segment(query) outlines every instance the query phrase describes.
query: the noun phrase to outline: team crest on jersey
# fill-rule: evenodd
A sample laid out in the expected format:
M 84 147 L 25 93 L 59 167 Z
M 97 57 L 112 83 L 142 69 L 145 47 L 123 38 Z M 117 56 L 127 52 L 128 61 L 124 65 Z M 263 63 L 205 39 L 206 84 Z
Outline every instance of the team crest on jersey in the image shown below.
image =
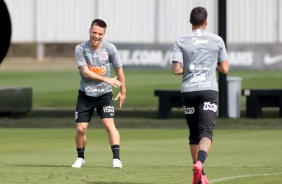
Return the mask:
M 104 61 L 108 60 L 108 56 L 109 58 L 108 53 L 108 52 L 103 50 L 103 52 L 102 50 L 99 54 L 99 57 L 100 61 Z

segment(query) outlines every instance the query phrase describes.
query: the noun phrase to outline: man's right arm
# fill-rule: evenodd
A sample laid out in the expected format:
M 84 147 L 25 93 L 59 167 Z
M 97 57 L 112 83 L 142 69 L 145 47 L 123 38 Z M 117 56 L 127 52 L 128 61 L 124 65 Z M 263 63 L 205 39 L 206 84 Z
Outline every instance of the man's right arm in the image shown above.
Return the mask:
M 222 73 L 223 74 L 227 74 L 229 70 L 229 67 L 228 60 L 224 60 L 226 61 L 219 62 L 217 65 L 217 68 L 216 68 L 218 72 Z
M 80 73 L 86 78 L 92 80 L 97 80 L 102 82 L 106 82 L 104 80 L 105 77 L 95 73 L 90 70 L 89 70 L 88 66 L 84 65 L 82 66 L 80 66 L 79 69 Z
M 86 78 L 92 80 L 97 80 L 102 82 L 106 82 L 106 83 L 115 87 L 116 87 L 116 88 L 121 86 L 122 85 L 120 81 L 116 79 L 118 78 L 117 77 L 111 78 L 106 77 L 95 73 L 90 70 L 89 70 L 88 66 L 84 65 L 79 67 L 80 73 Z
M 218 61 L 221 61 L 217 63 L 217 71 L 223 74 L 227 74 L 229 70 L 228 56 L 227 55 L 225 44 L 223 40 L 222 39 L 221 37 L 220 42 L 220 48 L 219 52 Z

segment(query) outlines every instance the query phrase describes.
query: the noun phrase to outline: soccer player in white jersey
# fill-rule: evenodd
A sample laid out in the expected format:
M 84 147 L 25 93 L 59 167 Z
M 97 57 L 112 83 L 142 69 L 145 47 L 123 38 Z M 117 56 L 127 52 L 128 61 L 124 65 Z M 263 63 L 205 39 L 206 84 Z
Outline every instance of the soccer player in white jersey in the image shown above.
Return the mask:
M 92 20 L 92 23 L 89 32 L 89 40 L 86 41 L 76 46 L 75 51 L 76 63 L 79 70 L 80 78 L 80 86 L 78 93 L 75 115 L 76 127 L 75 139 L 77 152 L 77 158 L 72 167 L 79 168 L 85 164 L 85 160 L 84 153 L 87 140 L 86 133 L 89 124 L 94 111 L 96 110 L 108 135 L 108 140 L 112 150 L 113 156 L 112 164 L 114 168 L 122 168 L 122 163 L 120 160 L 120 135 L 114 123 L 114 112 L 115 114 L 112 86 L 121 88 L 115 99 L 116 100 L 121 100 L 119 105 L 121 108 L 126 97 L 126 93 L 125 78 L 120 57 L 116 47 L 111 43 L 104 41 L 103 38 L 105 34 L 107 26 L 103 20 L 99 19 Z M 116 75 L 116 77 L 111 77 L 111 67 L 113 67 Z
M 182 75 L 181 95 L 186 121 L 189 128 L 189 142 L 191 154 L 194 163 L 192 184 L 208 184 L 208 179 L 203 169 L 203 165 L 209 152 L 213 136 L 213 129 L 216 117 L 218 98 L 218 85 L 216 77 L 216 70 L 226 75 L 229 69 L 228 58 L 224 42 L 222 38 L 205 30 L 207 25 L 207 10 L 203 7 L 196 7 L 191 11 L 190 18 L 190 22 L 192 25 L 192 31 L 186 35 L 179 38 L 175 43 L 173 47 L 172 64 L 172 72 L 176 75 Z

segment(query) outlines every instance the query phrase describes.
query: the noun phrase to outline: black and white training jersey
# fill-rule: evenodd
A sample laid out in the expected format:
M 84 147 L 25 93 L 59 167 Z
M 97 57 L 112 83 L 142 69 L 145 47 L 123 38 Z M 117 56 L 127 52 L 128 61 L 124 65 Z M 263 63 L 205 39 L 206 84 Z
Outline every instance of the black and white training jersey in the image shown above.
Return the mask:
M 93 72 L 106 77 L 111 77 L 111 67 L 115 68 L 122 67 L 122 63 L 116 47 L 111 43 L 104 41 L 102 42 L 101 46 L 98 50 L 94 51 L 90 45 L 90 41 L 88 40 L 76 46 L 75 51 L 75 55 L 77 67 L 86 66 Z M 86 78 L 80 73 L 81 80 L 80 83 L 80 90 L 85 92 L 86 95 L 89 96 L 97 97 L 112 91 L 112 86 L 104 82 L 96 80 L 91 80 Z
M 218 85 L 216 77 L 216 71 L 217 63 L 223 61 L 228 60 L 228 58 L 224 42 L 221 37 L 212 33 L 199 29 L 197 29 L 184 36 L 179 38 L 175 43 L 173 47 L 172 61 L 180 62 L 183 66 L 184 71 L 182 84 L 181 87 L 181 92 L 186 92 L 207 90 L 211 90 L 218 91 Z

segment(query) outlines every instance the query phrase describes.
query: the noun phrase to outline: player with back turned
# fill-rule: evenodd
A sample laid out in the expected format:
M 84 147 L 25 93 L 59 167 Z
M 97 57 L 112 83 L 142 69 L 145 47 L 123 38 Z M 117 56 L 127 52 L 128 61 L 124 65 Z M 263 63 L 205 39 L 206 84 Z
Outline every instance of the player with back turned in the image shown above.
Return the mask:
M 120 99 L 120 106 L 121 108 L 126 97 L 125 77 L 123 72 L 122 63 L 117 50 L 115 46 L 111 43 L 103 41 L 107 26 L 103 20 L 99 19 L 92 20 L 92 23 L 89 32 L 89 40 L 86 41 L 76 46 L 75 51 L 76 62 L 78 67 L 81 80 L 78 94 L 75 114 L 76 128 L 75 138 L 77 153 L 77 158 L 72 167 L 79 168 L 86 163 L 84 153 L 87 140 L 86 133 L 89 124 L 94 111 L 96 108 L 97 113 L 100 117 L 108 136 L 108 140 L 112 150 L 113 156 L 112 164 L 114 168 L 122 168 L 122 164 L 120 160 L 120 135 L 114 123 L 114 112 L 115 114 L 112 86 L 121 88 L 115 99 L 115 100 Z M 116 77 L 111 78 L 111 67 L 113 67 L 116 74 Z
M 216 77 L 216 70 L 226 75 L 229 69 L 228 58 L 224 42 L 221 37 L 205 30 L 207 25 L 207 12 L 205 8 L 201 7 L 196 7 L 191 11 L 190 18 L 190 22 L 192 25 L 192 32 L 179 38 L 175 43 L 173 47 L 172 64 L 172 70 L 175 75 L 182 75 L 181 95 L 185 117 L 189 130 L 189 142 L 191 155 L 194 163 L 193 168 L 193 175 L 192 184 L 208 184 L 209 182 L 203 168 L 204 163 L 210 150 L 213 136 L 213 130 L 216 117 L 218 98 L 218 85 Z

